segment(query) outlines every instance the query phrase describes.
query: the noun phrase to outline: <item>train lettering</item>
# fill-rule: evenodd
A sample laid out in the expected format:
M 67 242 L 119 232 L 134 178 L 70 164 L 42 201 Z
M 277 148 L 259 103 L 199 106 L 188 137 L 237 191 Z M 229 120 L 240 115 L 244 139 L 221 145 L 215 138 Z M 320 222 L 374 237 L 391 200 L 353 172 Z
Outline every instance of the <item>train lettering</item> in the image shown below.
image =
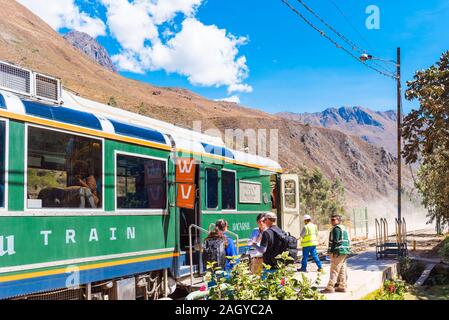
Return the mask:
M 16 253 L 14 247 L 14 236 L 10 235 L 12 236 L 8 236 L 4 237 L 5 236 L 0 236 L 0 257 L 4 256 L 5 255 L 13 255 Z M 5 240 L 6 238 L 6 242 Z
M 232 226 L 232 230 L 235 231 L 241 231 L 250 230 L 250 223 L 248 222 L 239 222 L 237 223 L 233 223 Z
M 7 253 L 10 255 L 15 253 L 14 248 L 14 236 L 9 236 L 11 237 L 6 237 L 7 241 L 7 250 L 1 249 L 4 248 L 3 237 L 0 237 L 0 257 L 1 256 Z M 72 229 L 65 229 L 65 244 L 76 244 L 77 238 L 76 230 Z M 88 242 L 99 242 L 101 238 L 96 228 L 91 228 L 89 232 Z M 50 242 L 50 237 L 54 232 L 51 230 L 41 230 L 40 234 L 43 238 L 43 245 L 48 246 Z M 126 227 L 126 240 L 132 240 L 136 238 L 136 232 L 135 227 Z M 107 237 L 111 241 L 117 240 L 117 228 L 111 226 L 107 235 L 104 235 L 105 239 Z

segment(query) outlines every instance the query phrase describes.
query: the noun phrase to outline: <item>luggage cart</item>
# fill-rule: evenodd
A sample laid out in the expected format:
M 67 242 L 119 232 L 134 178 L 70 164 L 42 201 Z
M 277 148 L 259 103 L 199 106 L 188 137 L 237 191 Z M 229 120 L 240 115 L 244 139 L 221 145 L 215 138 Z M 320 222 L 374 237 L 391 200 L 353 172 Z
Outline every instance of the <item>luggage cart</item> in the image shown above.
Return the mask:
M 382 218 L 378 219 L 375 219 L 376 243 L 376 259 L 380 259 L 394 256 L 398 258 L 404 257 L 408 255 L 407 240 L 406 222 L 404 218 L 400 219 L 395 218 L 395 234 L 390 236 L 389 231 L 389 227 L 388 222 L 386 218 Z

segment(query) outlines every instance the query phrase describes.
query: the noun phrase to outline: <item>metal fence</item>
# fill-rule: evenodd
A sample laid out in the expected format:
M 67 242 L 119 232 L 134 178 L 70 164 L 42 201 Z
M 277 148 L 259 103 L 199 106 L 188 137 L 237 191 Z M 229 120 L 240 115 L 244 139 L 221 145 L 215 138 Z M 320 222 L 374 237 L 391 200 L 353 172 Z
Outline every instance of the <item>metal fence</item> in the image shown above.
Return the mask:
M 368 215 L 368 211 L 366 207 L 364 208 L 353 208 L 351 219 L 352 225 L 351 229 L 353 238 L 368 238 L 369 234 Z

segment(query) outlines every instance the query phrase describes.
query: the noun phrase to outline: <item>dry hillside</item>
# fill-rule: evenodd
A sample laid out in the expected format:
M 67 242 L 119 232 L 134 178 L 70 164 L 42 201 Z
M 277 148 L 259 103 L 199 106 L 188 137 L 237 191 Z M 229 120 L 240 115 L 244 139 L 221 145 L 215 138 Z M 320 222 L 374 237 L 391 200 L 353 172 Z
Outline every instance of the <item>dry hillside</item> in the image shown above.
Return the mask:
M 303 125 L 296 121 L 286 119 L 257 110 L 243 107 L 230 103 L 211 101 L 184 89 L 158 87 L 129 79 L 105 69 L 74 48 L 49 26 L 23 6 L 12 0 L 0 0 L 0 59 L 9 61 L 61 78 L 64 86 L 85 97 L 105 103 L 113 96 L 119 107 L 173 123 L 191 127 L 193 120 L 203 120 L 203 128 L 214 127 L 221 129 L 230 128 L 254 128 L 279 129 L 279 161 L 287 169 L 301 164 L 310 167 L 319 166 L 328 177 L 341 177 L 348 191 L 349 204 L 362 204 L 394 193 L 396 169 L 391 157 L 388 153 L 357 138 L 335 130 Z

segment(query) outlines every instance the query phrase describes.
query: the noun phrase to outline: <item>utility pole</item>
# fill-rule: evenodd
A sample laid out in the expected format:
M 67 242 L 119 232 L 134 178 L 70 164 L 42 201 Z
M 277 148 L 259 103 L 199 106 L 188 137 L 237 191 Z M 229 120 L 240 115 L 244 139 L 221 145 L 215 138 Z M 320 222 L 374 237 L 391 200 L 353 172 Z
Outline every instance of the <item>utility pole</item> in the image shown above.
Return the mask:
M 401 148 L 402 126 L 401 97 L 401 57 L 400 46 L 397 49 L 397 72 L 396 76 L 397 78 L 397 160 L 397 166 L 398 170 L 397 174 L 398 184 L 398 195 L 397 193 L 398 208 L 397 217 L 400 222 L 402 218 L 401 205 L 401 194 L 402 184 L 401 177 L 402 179 L 401 172 Z

